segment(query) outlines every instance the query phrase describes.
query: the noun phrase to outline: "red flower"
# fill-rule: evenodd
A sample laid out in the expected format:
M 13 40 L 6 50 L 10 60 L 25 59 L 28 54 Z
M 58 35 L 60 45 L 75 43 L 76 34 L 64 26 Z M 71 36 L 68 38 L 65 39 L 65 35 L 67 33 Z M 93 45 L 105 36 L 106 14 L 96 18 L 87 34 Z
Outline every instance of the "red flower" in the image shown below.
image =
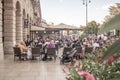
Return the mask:
M 115 59 L 115 58 L 116 57 L 112 56 L 108 58 L 107 61 L 109 63 L 113 62 Z

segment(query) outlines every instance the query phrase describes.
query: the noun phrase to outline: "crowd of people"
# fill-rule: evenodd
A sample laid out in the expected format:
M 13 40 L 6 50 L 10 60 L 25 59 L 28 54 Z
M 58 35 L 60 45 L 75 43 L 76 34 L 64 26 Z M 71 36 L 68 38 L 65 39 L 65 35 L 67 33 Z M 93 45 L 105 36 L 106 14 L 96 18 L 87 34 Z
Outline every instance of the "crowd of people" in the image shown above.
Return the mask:
M 53 48 L 57 47 L 59 49 L 63 49 L 61 50 L 63 51 L 59 50 L 62 51 L 57 54 L 62 54 L 58 57 L 62 56 L 64 48 L 63 50 L 64 47 L 69 47 L 73 48 L 80 47 L 82 48 L 82 53 L 84 57 L 86 48 L 90 48 L 91 47 L 93 48 L 92 53 L 95 53 L 96 50 L 100 48 L 108 49 L 107 48 L 107 46 L 109 46 L 115 42 L 115 41 L 119 39 L 119 36 L 117 36 L 112 33 L 109 34 L 105 33 L 103 34 L 94 35 L 96 34 L 90 34 L 86 37 L 82 39 L 79 38 L 77 39 L 73 37 L 74 38 L 69 37 L 65 38 L 66 37 L 59 39 L 61 38 L 57 39 L 59 38 L 55 39 L 53 39 L 49 37 L 48 39 L 48 37 L 44 39 L 41 37 L 36 37 L 35 39 L 31 40 L 28 38 L 28 39 L 21 42 L 20 43 L 18 46 L 23 54 L 25 53 L 23 52 L 27 52 L 27 58 L 31 58 L 31 47 L 36 47 L 38 45 L 42 45 L 42 53 L 45 55 L 43 59 L 44 60 L 47 55 L 46 56 L 47 51 L 46 53 L 46 48 Z M 24 59 L 26 59 L 25 57 Z

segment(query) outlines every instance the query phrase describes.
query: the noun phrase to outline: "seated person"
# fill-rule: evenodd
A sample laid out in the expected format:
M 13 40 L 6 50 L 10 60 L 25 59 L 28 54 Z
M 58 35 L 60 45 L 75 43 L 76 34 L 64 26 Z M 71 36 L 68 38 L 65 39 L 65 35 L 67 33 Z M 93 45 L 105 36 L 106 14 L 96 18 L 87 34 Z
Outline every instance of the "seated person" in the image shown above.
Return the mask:
M 27 48 L 24 42 L 23 41 L 21 42 L 20 43 L 18 46 L 20 48 L 21 52 L 21 54 L 26 54 L 27 52 Z M 27 56 L 22 57 L 24 58 L 25 61 L 27 57 Z
M 51 41 L 48 45 L 47 47 L 50 48 L 55 48 L 55 45 L 54 40 L 51 40 Z
M 48 42 L 45 43 L 45 48 L 44 46 L 45 52 L 45 56 L 43 57 L 43 61 L 47 60 L 47 55 L 48 51 L 47 53 L 47 48 L 55 48 L 55 45 L 54 40 L 51 40 L 50 43 Z M 50 59 L 51 60 L 52 60 L 51 56 Z

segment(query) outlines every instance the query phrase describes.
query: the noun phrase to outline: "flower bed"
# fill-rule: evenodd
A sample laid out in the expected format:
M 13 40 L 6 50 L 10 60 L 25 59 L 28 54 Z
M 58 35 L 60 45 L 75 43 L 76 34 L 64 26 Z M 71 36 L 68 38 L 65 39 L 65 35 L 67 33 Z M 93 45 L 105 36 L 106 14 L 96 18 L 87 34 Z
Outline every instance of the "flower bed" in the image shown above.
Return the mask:
M 66 79 L 69 80 L 120 80 L 120 60 L 119 58 L 120 54 L 115 55 L 115 53 L 112 57 L 111 55 L 107 60 L 102 61 L 102 58 L 104 54 L 100 53 L 101 54 L 97 53 L 95 54 L 87 54 L 86 56 L 87 58 L 80 60 L 74 60 L 75 62 L 75 64 L 73 65 L 70 64 L 66 66 L 67 67 L 63 69 L 64 73 L 68 74 L 67 75 Z

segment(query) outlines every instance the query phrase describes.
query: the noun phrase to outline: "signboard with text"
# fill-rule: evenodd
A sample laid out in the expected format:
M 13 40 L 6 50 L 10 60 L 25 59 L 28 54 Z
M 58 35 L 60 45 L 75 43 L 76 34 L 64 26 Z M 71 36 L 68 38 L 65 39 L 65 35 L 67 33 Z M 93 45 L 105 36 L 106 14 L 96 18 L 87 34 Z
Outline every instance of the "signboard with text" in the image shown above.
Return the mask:
M 28 28 L 29 21 L 27 20 L 29 19 L 24 19 L 24 28 Z

